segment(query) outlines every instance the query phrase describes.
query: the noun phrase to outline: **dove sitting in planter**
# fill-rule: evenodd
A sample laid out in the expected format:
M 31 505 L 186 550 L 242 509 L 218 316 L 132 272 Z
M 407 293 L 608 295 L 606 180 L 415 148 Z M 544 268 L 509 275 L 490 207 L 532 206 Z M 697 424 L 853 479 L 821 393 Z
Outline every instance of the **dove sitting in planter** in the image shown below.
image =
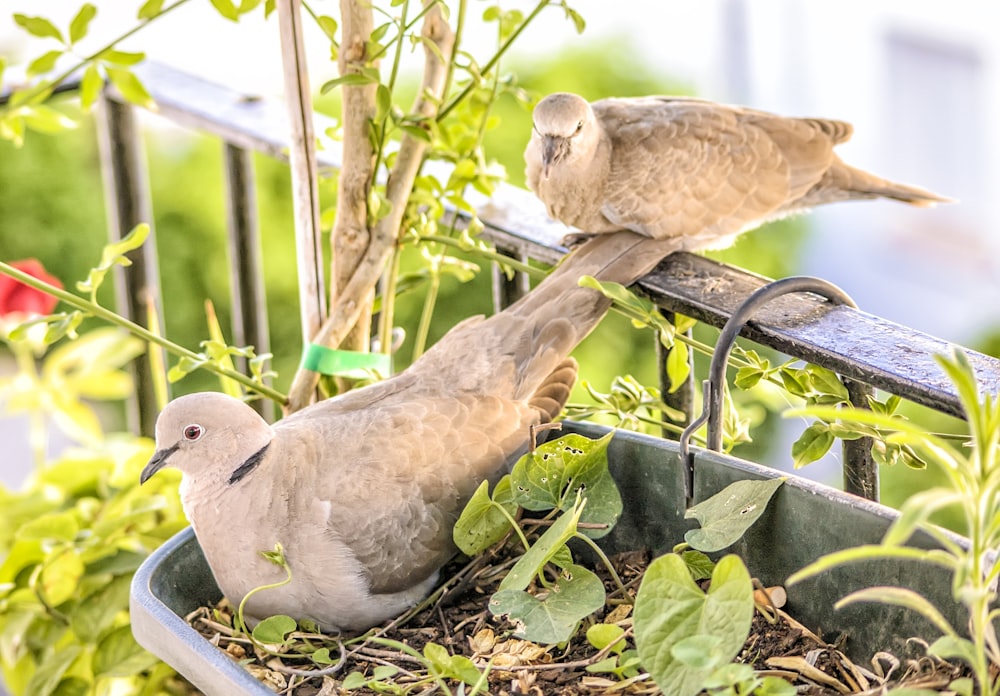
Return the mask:
M 387 380 L 307 407 L 270 426 L 241 401 L 210 392 L 181 397 L 167 405 L 156 423 L 156 453 L 142 473 L 143 482 L 168 464 L 183 472 L 181 494 L 184 507 L 220 589 L 234 605 L 256 588 L 284 580 L 285 572 L 260 554 L 282 544 L 292 581 L 251 595 L 245 613 L 251 622 L 277 613 L 314 621 L 326 630 L 361 631 L 406 611 L 431 591 L 440 569 L 454 552 L 451 527 L 482 480 L 495 481 L 527 447 L 530 426 L 557 418 L 576 379 L 577 365 L 568 353 L 595 327 L 610 305 L 600 292 L 578 285 L 581 275 L 631 285 L 673 250 L 714 246 L 776 214 L 803 206 L 860 195 L 892 195 L 918 202 L 938 200 L 933 194 L 879 182 L 841 164 L 830 150 L 850 133 L 847 125 L 829 121 L 787 119 L 688 100 L 607 102 L 594 110 L 579 97 L 558 94 L 539 103 L 527 156 L 530 181 L 554 215 L 589 232 L 632 230 L 597 236 L 581 245 L 541 284 L 512 306 L 489 318 L 475 317 L 460 323 L 408 369 Z M 672 155 L 660 127 L 679 134 L 684 146 Z M 685 128 L 671 126 L 674 113 L 694 120 Z M 854 181 L 869 182 L 855 192 Z

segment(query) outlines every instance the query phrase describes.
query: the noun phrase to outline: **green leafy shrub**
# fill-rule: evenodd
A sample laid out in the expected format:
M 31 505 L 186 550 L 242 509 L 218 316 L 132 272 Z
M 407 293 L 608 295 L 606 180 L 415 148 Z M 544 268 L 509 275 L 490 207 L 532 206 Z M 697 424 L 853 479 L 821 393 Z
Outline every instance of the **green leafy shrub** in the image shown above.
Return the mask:
M 120 398 L 131 391 L 131 377 L 120 368 L 136 355 L 136 340 L 118 329 L 100 329 L 77 341 L 64 343 L 50 352 L 34 373 L 22 372 L 0 381 L 0 402 L 36 416 L 39 424 L 53 418 L 81 443 L 37 467 L 21 492 L 0 488 L 0 667 L 7 687 L 14 695 L 38 696 L 101 693 L 140 694 L 188 691 L 172 670 L 139 646 L 132 637 L 128 609 L 129 586 L 134 571 L 149 553 L 186 524 L 177 494 L 178 477 L 165 477 L 139 490 L 139 473 L 153 451 L 152 441 L 124 433 L 104 435 L 89 399 Z

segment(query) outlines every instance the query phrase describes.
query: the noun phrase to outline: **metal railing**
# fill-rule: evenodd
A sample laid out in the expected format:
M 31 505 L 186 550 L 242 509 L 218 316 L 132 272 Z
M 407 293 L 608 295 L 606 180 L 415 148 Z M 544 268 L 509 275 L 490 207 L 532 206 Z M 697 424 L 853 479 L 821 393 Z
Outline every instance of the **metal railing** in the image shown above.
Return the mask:
M 180 125 L 216 136 L 224 143 L 233 313 L 233 344 L 255 346 L 259 354 L 269 350 L 251 151 L 287 161 L 288 127 L 282 104 L 245 95 L 157 63 L 145 63 L 136 69 L 157 104 L 157 114 Z M 762 308 L 740 332 L 746 339 L 829 369 L 842 376 L 854 402 L 862 404 L 868 389 L 877 388 L 951 415 L 962 416 L 958 396 L 932 357 L 950 349 L 947 342 L 845 305 L 834 305 L 818 295 L 806 293 L 781 297 Z M 719 328 L 768 279 L 694 254 L 674 253 L 638 284 L 664 312 L 682 314 Z M 145 162 L 133 107 L 109 89 L 102 99 L 100 115 L 101 159 L 107 193 L 111 239 L 120 239 L 138 223 L 152 220 Z M 492 198 L 478 201 L 478 213 L 486 227 L 482 235 L 513 258 L 555 262 L 565 251 L 558 243 L 566 229 L 548 218 L 541 203 L 527 191 L 503 184 Z M 147 244 L 132 255 L 133 267 L 118 279 L 118 311 L 141 322 L 149 302 L 161 307 L 155 245 Z M 845 442 L 845 490 L 877 500 L 877 472 L 863 444 Z M 130 427 L 151 434 L 156 415 L 150 376 L 143 361 L 136 361 L 137 397 L 131 411 Z M 968 350 L 970 360 L 985 391 L 1000 393 L 1000 360 Z M 494 272 L 494 301 L 498 310 L 527 291 L 527 280 L 523 275 L 511 281 Z M 692 417 L 696 408 L 693 383 L 672 395 L 672 404 Z M 332 141 L 318 151 L 320 170 L 338 168 L 340 148 Z M 316 114 L 316 133 L 321 133 L 335 121 Z

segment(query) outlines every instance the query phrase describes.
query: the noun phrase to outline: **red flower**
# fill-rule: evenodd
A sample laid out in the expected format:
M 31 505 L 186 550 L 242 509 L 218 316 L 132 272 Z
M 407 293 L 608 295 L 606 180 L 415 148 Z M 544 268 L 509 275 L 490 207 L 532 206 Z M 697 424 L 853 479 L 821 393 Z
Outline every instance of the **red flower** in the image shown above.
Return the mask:
M 33 315 L 49 315 L 59 301 L 55 298 L 6 275 L 0 274 L 0 317 L 14 314 Z M 10 265 L 28 275 L 60 288 L 64 287 L 58 279 L 48 274 L 40 262 L 35 259 L 28 259 L 9 263 Z

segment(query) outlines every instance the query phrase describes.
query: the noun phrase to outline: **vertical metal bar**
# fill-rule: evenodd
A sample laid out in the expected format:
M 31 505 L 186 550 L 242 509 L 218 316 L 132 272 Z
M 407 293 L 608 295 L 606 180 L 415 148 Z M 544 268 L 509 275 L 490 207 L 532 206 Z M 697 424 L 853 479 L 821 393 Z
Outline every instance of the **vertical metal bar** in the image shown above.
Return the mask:
M 257 355 L 269 353 L 270 348 L 265 291 L 252 153 L 227 142 L 224 146 L 225 179 L 227 191 L 227 222 L 233 343 L 238 346 L 252 345 Z M 273 420 L 274 414 L 273 402 L 267 399 L 258 399 L 251 404 L 265 419 Z M 236 364 L 238 369 L 246 373 L 248 369 L 247 361 L 241 357 Z
M 527 273 L 515 272 L 513 277 L 509 278 L 499 264 L 493 263 L 492 268 L 492 284 L 494 311 L 499 312 L 515 302 L 526 294 L 530 289 L 530 280 Z M 497 252 L 523 263 L 528 263 L 528 255 L 497 247 Z
M 671 383 L 666 368 L 666 362 L 669 351 L 664 347 L 658 334 L 655 337 L 658 368 L 659 386 L 661 394 L 661 398 L 666 405 L 683 413 L 685 417 L 682 425 L 690 424 L 694 418 L 695 404 L 695 389 L 693 363 L 693 351 L 688 352 L 689 373 L 685 383 L 675 391 L 671 393 Z M 660 310 L 664 317 L 673 324 L 675 318 L 674 313 L 664 310 Z M 663 428 L 663 437 L 671 437 L 673 432 Z M 687 330 L 686 335 L 691 337 L 691 331 Z M 664 421 L 668 420 L 664 416 Z
M 869 436 L 855 440 L 844 440 L 842 444 L 844 487 L 844 491 L 878 502 L 880 496 L 878 467 L 871 454 L 873 441 Z M 873 393 L 871 386 L 849 379 L 841 378 L 847 390 L 851 404 L 857 408 L 869 408 L 867 397 Z
M 99 101 L 98 135 L 110 241 L 118 241 L 142 221 L 152 225 L 152 219 L 147 168 L 139 129 L 133 107 L 102 96 Z M 163 327 L 160 285 L 155 238 L 152 231 L 145 245 L 127 255 L 132 263 L 127 273 L 118 265 L 114 270 L 117 312 L 133 321 L 145 325 L 148 306 L 153 305 Z M 127 406 L 127 424 L 131 431 L 153 436 L 157 407 L 150 364 L 147 360 L 137 360 L 131 365 L 136 384 L 136 393 Z M 148 350 L 160 350 L 149 345 Z

